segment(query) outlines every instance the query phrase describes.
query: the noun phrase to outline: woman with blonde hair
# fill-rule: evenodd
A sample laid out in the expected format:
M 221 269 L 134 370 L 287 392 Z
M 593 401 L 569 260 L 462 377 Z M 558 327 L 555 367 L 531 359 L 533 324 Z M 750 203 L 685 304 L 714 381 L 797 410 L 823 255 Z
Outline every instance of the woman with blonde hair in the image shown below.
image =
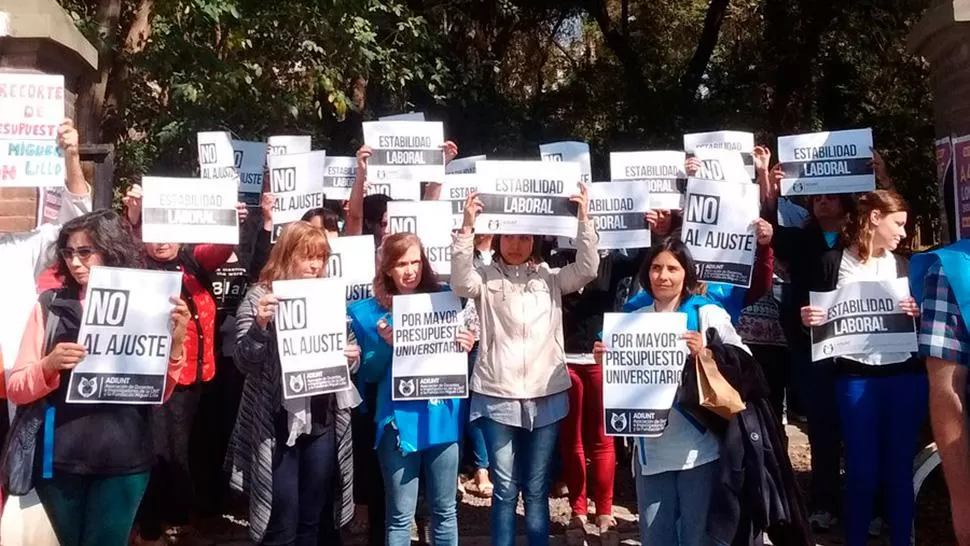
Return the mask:
M 374 282 L 374 297 L 350 306 L 349 314 L 356 339 L 360 342 L 362 359 L 360 379 L 377 385 L 376 408 L 372 408 L 377 426 L 376 451 L 386 490 L 386 545 L 391 546 L 407 546 L 411 544 L 410 529 L 417 502 L 420 473 L 424 472 L 427 499 L 430 505 L 433 543 L 437 546 L 458 545 L 456 500 L 459 453 L 458 443 L 462 435 L 465 400 L 456 398 L 421 401 L 391 401 L 391 368 L 394 344 L 392 314 L 394 296 L 447 291 L 447 287 L 440 285 L 418 237 L 410 232 L 386 236 L 381 247 L 378 269 Z M 475 338 L 465 329 L 461 329 L 456 340 L 465 351 L 471 351 Z
M 836 393 L 845 448 L 846 484 L 846 545 L 861 546 L 866 544 L 875 496 L 883 479 L 885 494 L 885 509 L 891 529 L 890 538 L 892 546 L 904 546 L 910 543 L 915 501 L 912 483 L 912 462 L 915 457 L 919 433 L 928 413 L 928 384 L 924 364 L 909 352 L 885 352 L 875 348 L 870 352 L 833 359 L 837 372 Z M 823 255 L 812 291 L 829 292 L 851 283 L 867 281 L 890 281 L 908 276 L 908 261 L 893 252 L 905 237 L 908 207 L 902 197 L 890 190 L 877 190 L 860 196 L 856 209 L 843 230 L 843 249 L 833 250 Z M 808 327 L 820 326 L 825 320 L 825 310 L 806 305 L 801 310 L 802 323 Z M 900 309 L 910 316 L 917 317 L 919 308 L 911 296 L 899 302 Z
M 325 232 L 303 221 L 288 225 L 273 249 L 256 285 L 251 287 L 237 313 L 235 363 L 245 377 L 243 394 L 227 457 L 232 467 L 234 488 L 250 494 L 250 539 L 264 545 L 315 546 L 321 537 L 327 543 L 337 543 L 339 528 L 353 517 L 353 501 L 350 495 L 353 471 L 351 458 L 345 455 L 351 450 L 350 411 L 361 399 L 354 388 L 336 393 L 283 401 L 279 351 L 274 333 L 277 299 L 271 291 L 275 281 L 323 277 L 330 250 Z M 352 374 L 359 364 L 360 350 L 350 332 L 345 352 Z M 321 521 L 321 514 L 328 505 L 334 507 L 332 517 Z

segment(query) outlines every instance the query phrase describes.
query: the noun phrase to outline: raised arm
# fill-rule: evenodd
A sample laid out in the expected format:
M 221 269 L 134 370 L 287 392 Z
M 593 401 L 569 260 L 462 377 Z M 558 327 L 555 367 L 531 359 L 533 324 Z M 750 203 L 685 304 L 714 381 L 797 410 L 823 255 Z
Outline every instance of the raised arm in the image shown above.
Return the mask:
M 355 180 L 353 184 L 348 202 L 344 232 L 348 236 L 363 234 L 363 200 L 366 194 L 367 162 L 372 153 L 370 146 L 362 146 L 357 153 L 357 168 L 355 174 Z
M 580 193 L 570 199 L 578 205 L 577 217 L 578 221 L 577 235 L 575 240 L 576 252 L 576 260 L 555 272 L 562 295 L 577 292 L 597 277 L 600 259 L 597 247 L 598 237 L 593 223 L 588 214 L 588 196 L 586 186 L 579 183 Z
M 478 198 L 478 192 L 471 192 L 467 197 L 464 209 L 463 225 L 454 237 L 453 241 L 450 284 L 453 291 L 458 297 L 471 298 L 478 298 L 484 281 L 474 265 L 474 226 L 476 218 L 483 208 L 483 204 Z

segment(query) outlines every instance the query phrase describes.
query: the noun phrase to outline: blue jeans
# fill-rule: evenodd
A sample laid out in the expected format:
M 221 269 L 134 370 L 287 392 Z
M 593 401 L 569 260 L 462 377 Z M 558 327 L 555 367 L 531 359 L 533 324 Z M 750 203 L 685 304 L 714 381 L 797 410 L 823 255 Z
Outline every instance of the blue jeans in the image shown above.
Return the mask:
M 411 546 L 410 531 L 416 508 L 419 490 L 419 477 L 423 467 L 425 480 L 425 493 L 430 505 L 433 543 L 437 546 L 457 546 L 458 538 L 456 497 L 459 460 L 458 443 L 436 445 L 414 453 L 402 454 L 398 447 L 398 433 L 390 424 L 385 429 L 378 447 L 377 454 L 386 490 L 386 546 Z
M 273 495 L 271 515 L 261 544 L 265 546 L 289 545 L 304 546 L 317 546 L 323 508 L 332 501 L 334 494 L 334 470 L 336 466 L 336 445 L 334 428 L 331 423 L 322 434 L 316 436 L 300 435 L 293 446 L 287 446 L 285 430 L 277 430 L 277 441 L 273 464 Z M 329 534 L 334 529 L 326 529 Z
M 717 470 L 717 462 L 708 463 L 689 470 L 665 472 L 647 476 L 642 476 L 638 461 L 634 456 L 634 464 L 641 543 L 645 546 L 713 546 L 714 542 L 707 534 L 706 530 L 711 493 Z
M 867 543 L 869 522 L 873 515 L 873 504 L 878 491 L 884 491 L 884 511 L 891 529 L 890 540 L 892 546 L 909 546 L 914 515 L 913 463 L 918 447 L 917 442 L 928 413 L 928 380 L 924 374 L 901 374 L 883 377 L 839 377 L 836 386 L 846 452 L 846 546 L 863 546 Z
M 478 420 L 466 423 L 464 440 L 470 441 L 471 445 L 472 464 L 475 470 L 489 469 L 489 458 L 483 430 Z M 469 377 L 470 377 L 479 352 L 478 343 L 477 341 L 469 355 Z M 466 454 L 463 444 L 461 452 Z
M 491 478 L 494 485 L 491 514 L 492 542 L 493 546 L 511 546 L 515 544 L 516 508 L 519 492 L 522 492 L 525 510 L 526 535 L 530 546 L 543 546 L 549 544 L 549 510 L 548 497 L 551 479 L 551 463 L 557 447 L 558 422 L 531 430 L 503 425 L 487 418 L 479 419 L 485 435 L 491 467 Z

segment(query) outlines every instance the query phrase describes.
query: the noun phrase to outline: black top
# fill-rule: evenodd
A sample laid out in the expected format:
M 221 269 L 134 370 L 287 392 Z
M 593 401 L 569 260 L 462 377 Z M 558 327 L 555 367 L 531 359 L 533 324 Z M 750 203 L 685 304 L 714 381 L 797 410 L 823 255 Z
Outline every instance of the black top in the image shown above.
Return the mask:
M 788 341 L 796 348 L 805 348 L 811 343 L 808 335 L 801 326 L 800 309 L 809 303 L 810 288 L 816 280 L 812 276 L 822 256 L 828 253 L 831 249 L 821 228 L 814 223 L 804 228 L 775 226 L 772 242 L 772 247 L 776 258 L 787 264 L 790 278 L 791 304 L 781 307 L 781 320 Z

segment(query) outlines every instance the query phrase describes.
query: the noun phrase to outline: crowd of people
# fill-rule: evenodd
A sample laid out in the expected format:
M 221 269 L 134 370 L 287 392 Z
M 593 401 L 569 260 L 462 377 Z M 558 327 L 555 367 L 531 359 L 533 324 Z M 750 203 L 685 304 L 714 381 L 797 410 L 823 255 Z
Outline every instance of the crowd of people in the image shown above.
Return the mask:
M 250 540 L 262 545 L 340 545 L 342 529 L 355 519 L 367 529 L 370 545 L 408 546 L 420 495 L 426 501 L 434 545 L 459 544 L 457 500 L 465 492 L 459 474 L 466 459 L 473 470 L 472 494 L 491 498 L 490 540 L 498 546 L 515 544 L 517 504 L 523 498 L 525 533 L 530 546 L 550 543 L 549 497 L 554 488 L 566 491 L 572 514 L 566 533 L 569 544 L 582 544 L 591 519 L 603 543 L 618 543 L 612 507 L 615 476 L 634 473 L 640 540 L 647 545 L 761 544 L 766 533 L 774 544 L 808 545 L 844 518 L 845 544 L 860 546 L 886 526 L 892 546 L 909 545 L 914 518 L 912 464 L 929 410 L 950 490 L 957 541 L 970 546 L 970 460 L 965 409 L 966 367 L 970 365 L 968 249 L 963 243 L 914 257 L 912 264 L 899 252 L 909 218 L 906 201 L 894 191 L 878 154 L 874 160 L 879 189 L 863 194 L 816 195 L 808 198 L 809 222 L 801 228 L 777 225 L 780 170 L 764 145 L 753 151 L 763 214 L 754 227 L 758 247 L 751 288 L 701 282 L 689 249 L 681 240 L 681 210 L 651 210 L 642 217 L 655 242 L 649 249 L 599 250 L 586 186 L 578 182 L 573 197 L 578 225 L 572 248 L 558 248 L 555 239 L 533 234 L 491 235 L 474 232 L 483 203 L 473 192 L 464 204 L 463 222 L 453 235 L 450 279 L 440 281 L 416 233 L 388 233 L 387 196 L 368 194 L 368 147 L 359 149 L 356 179 L 349 200 L 309 211 L 272 242 L 274 197 L 266 185 L 257 209 L 240 204 L 239 245 L 141 243 L 141 189 L 129 188 L 122 211 L 91 210 L 90 191 L 81 171 L 77 133 L 68 119 L 58 133 L 66 164 L 66 188 L 58 222 L 0 238 L 0 252 L 11 297 L 0 345 L 8 362 L 4 394 L 20 414 L 42 408 L 33 473 L 33 485 L 61 545 L 159 544 L 180 538 L 197 522 L 229 509 L 234 491 L 245 494 Z M 89 270 L 95 265 L 182 272 L 181 296 L 172 300 L 168 378 L 161 406 L 66 403 L 67 376 L 86 355 L 78 337 Z M 687 314 L 685 341 L 692 358 L 708 349 L 747 407 L 729 419 L 702 408 L 689 365 L 662 436 L 616 439 L 606 434 L 603 393 L 603 314 L 610 312 Z M 373 297 L 348 305 L 346 359 L 355 387 L 340 393 L 284 400 L 273 282 L 326 276 L 331 240 L 348 235 L 373 235 L 377 249 Z M 394 296 L 451 291 L 465 304 L 456 342 L 468 355 L 470 397 L 400 402 L 391 396 Z M 874 352 L 812 362 L 808 329 L 825 321 L 823 309 L 809 305 L 809 292 L 829 292 L 852 282 L 908 278 L 913 293 L 898 305 L 918 321 L 919 354 Z M 803 495 L 794 479 L 783 422 L 807 419 L 812 464 L 811 489 Z M 459 151 L 450 141 L 441 151 L 449 162 Z M 423 197 L 436 200 L 441 185 L 429 184 Z M 700 165 L 690 158 L 684 168 L 691 175 Z

